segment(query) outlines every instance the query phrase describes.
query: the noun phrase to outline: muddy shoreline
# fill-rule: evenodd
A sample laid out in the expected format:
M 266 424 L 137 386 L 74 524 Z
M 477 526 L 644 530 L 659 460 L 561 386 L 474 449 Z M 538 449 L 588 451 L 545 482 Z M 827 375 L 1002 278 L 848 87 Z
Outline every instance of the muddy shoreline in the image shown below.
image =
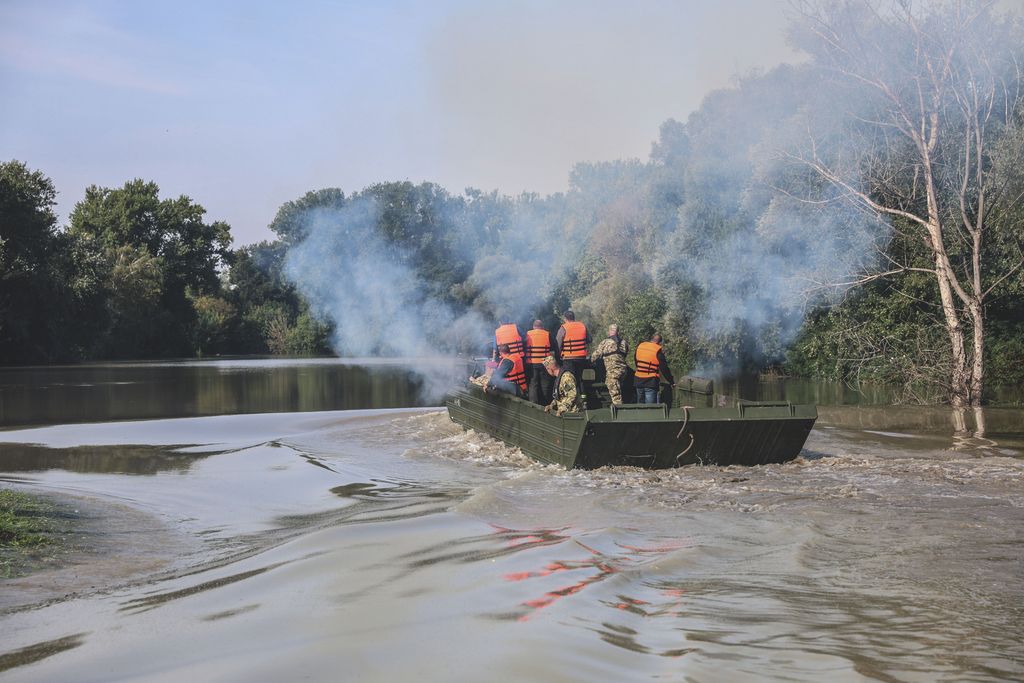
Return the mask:
M 98 496 L 78 495 L 38 486 L 28 486 L 0 478 L 0 486 L 22 492 L 51 504 L 57 512 L 62 526 L 51 543 L 40 550 L 12 554 L 14 569 L 12 578 L 0 579 L 0 616 L 10 613 L 95 593 L 106 592 L 144 580 L 167 569 L 175 557 L 188 546 L 186 541 L 155 517 L 131 506 L 116 503 Z

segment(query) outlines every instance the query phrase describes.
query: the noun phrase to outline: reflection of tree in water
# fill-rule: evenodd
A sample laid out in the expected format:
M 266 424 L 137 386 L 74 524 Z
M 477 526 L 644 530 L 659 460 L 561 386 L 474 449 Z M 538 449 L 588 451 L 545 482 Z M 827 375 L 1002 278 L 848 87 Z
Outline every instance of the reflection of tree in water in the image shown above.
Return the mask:
M 952 408 L 951 416 L 954 431 L 952 449 L 957 451 L 976 452 L 980 455 L 991 455 L 990 450 L 1000 445 L 995 441 L 986 437 L 987 429 L 987 420 L 984 407 L 974 407 L 970 409 L 964 408 Z M 968 424 L 968 409 L 973 420 L 973 424 Z
M 370 368 L 356 365 L 305 365 L 300 365 L 258 369 L 238 372 L 210 372 L 204 367 L 192 377 L 195 414 L 206 415 L 232 413 L 314 411 L 333 409 L 394 408 L 418 405 L 418 386 L 407 375 L 403 367 Z
M 58 469 L 81 473 L 101 473 L 151 475 L 164 471 L 186 471 L 195 461 L 226 451 L 206 451 L 199 453 L 185 453 L 173 452 L 186 446 L 118 445 L 84 446 L 56 449 L 30 444 L 1 444 L 0 449 L 4 472 L 40 471 Z
M 341 362 L 309 362 L 298 361 L 269 364 L 253 361 L 214 361 L 207 364 L 137 364 L 0 370 L 0 425 L 42 424 L 231 414 L 409 407 L 423 404 L 421 380 L 410 374 L 410 364 L 401 362 L 363 366 Z
M 1016 407 L 980 407 L 956 409 L 936 406 L 828 406 L 818 405 L 819 425 L 860 430 L 876 430 L 895 431 L 903 433 L 932 435 L 943 440 L 951 439 L 950 445 L 954 450 L 972 452 L 981 455 L 993 455 L 992 449 L 1021 451 L 1024 444 L 1024 411 Z

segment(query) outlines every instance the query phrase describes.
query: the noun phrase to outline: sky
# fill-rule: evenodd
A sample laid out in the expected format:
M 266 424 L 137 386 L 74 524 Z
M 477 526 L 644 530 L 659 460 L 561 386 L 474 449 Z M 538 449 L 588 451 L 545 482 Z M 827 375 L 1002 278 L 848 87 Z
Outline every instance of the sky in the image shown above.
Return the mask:
M 92 1 L 0 0 L 0 161 L 18 159 L 52 178 L 58 191 L 58 212 L 63 223 L 89 184 L 115 188 L 136 177 L 157 182 L 165 198 L 186 194 L 207 209 L 207 219 L 229 222 L 237 245 L 273 238 L 267 227 L 281 204 L 318 188 L 338 187 L 350 193 L 382 180 L 433 181 L 458 194 L 468 187 L 511 194 L 527 191 L 545 194 L 566 190 L 571 167 L 578 162 L 647 157 L 661 123 L 670 118 L 685 120 L 710 90 L 730 86 L 737 75 L 801 59 L 784 42 L 788 0 L 482 1 L 362 2 Z

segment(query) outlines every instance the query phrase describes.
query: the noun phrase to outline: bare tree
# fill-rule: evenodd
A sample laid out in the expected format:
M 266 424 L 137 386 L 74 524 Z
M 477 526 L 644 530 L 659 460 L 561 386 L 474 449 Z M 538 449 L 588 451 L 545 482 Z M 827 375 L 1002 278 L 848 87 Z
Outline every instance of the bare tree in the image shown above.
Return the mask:
M 1024 162 L 1024 135 L 1020 134 L 1024 112 L 1019 54 L 1023 44 L 1016 19 L 995 12 L 992 1 L 956 0 L 926 4 L 903 0 L 883 4 L 866 0 L 848 0 L 842 3 L 800 0 L 794 4 L 799 16 L 794 42 L 813 56 L 814 64 L 851 98 L 844 101 L 842 140 L 828 139 L 810 124 L 808 148 L 791 155 L 838 191 L 839 198 L 889 222 L 895 230 L 922 242 L 930 258 L 923 263 L 885 253 L 879 270 L 863 274 L 858 283 L 915 269 L 933 275 L 941 303 L 941 318 L 950 344 L 949 399 L 953 406 L 980 405 L 984 386 L 985 308 L 988 299 L 1012 278 L 1020 278 L 1024 259 L 986 259 L 986 242 L 995 230 L 1010 230 L 1021 198 L 1021 189 L 1004 170 Z

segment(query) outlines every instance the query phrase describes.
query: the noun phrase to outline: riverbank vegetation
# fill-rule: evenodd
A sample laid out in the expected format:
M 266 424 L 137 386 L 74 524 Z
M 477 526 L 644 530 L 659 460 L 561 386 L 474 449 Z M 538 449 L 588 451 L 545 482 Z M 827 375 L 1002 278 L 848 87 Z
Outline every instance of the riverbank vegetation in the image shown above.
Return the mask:
M 61 527 L 57 520 L 58 510 L 52 505 L 44 500 L 25 493 L 7 489 L 0 489 L 0 578 L 9 578 L 20 573 L 34 560 L 52 550 L 59 544 L 59 535 Z
M 287 268 L 287 257 L 314 234 L 329 234 L 347 255 L 371 248 L 380 266 L 397 263 L 416 280 L 415 296 L 492 321 L 505 314 L 526 323 L 537 315 L 553 326 L 557 313 L 571 306 L 596 331 L 614 321 L 634 343 L 657 330 L 667 336 L 670 361 L 676 369 L 777 370 L 796 375 L 896 384 L 906 401 L 978 404 L 987 386 L 1024 383 L 1024 127 L 1021 18 L 997 13 L 987 2 L 937 3 L 878 14 L 863 2 L 804 5 L 791 36 L 808 61 L 741 78 L 732 88 L 711 93 L 687 120 L 663 123 L 648 159 L 581 164 L 573 168 L 567 193 L 507 196 L 471 189 L 456 195 L 432 183 L 384 182 L 348 195 L 339 189 L 316 190 L 283 205 L 269 226 L 278 239 L 232 249 L 230 230 L 187 197 L 161 198 L 156 184 L 135 179 L 118 188 L 90 187 L 62 227 L 52 212 L 56 190 L 45 175 L 16 160 L 0 165 L 0 364 L 227 354 L 351 354 L 349 330 L 359 323 L 338 313 L 316 287 L 297 287 Z M 324 270 L 324 287 L 341 288 L 372 274 L 347 270 Z M 355 208 L 368 203 L 378 208 L 358 225 L 348 219 Z

